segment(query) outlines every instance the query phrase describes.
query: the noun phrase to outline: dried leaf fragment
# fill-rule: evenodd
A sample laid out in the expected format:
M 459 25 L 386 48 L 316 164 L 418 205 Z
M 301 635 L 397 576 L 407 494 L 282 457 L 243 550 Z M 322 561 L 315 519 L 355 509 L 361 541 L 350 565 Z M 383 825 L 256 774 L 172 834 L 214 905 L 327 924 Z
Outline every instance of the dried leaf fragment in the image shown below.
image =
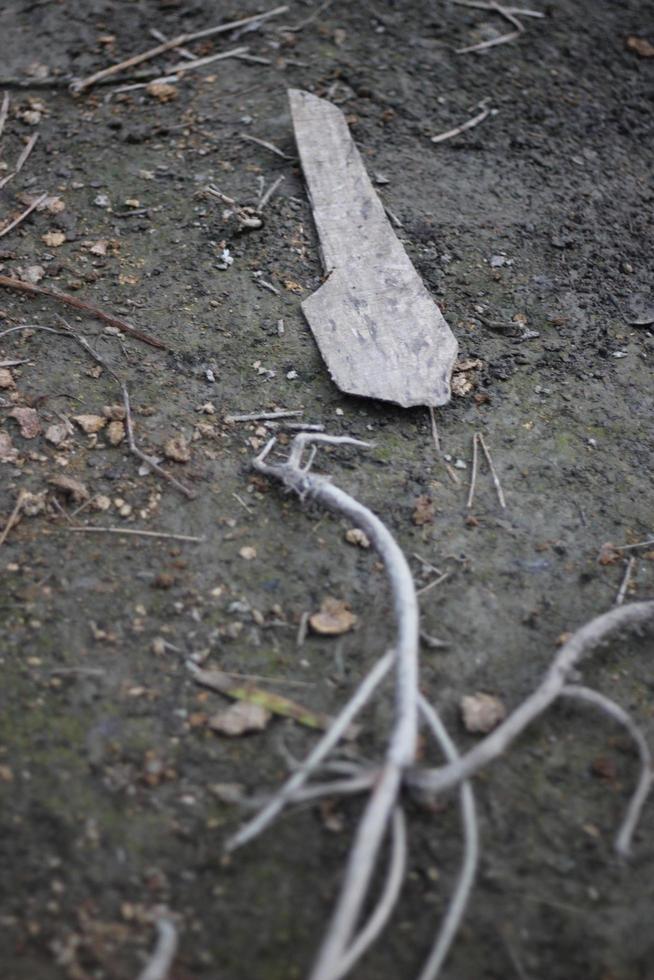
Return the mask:
M 33 439 L 41 433 L 42 429 L 41 423 L 38 414 L 35 409 L 27 407 L 16 407 L 9 413 L 9 417 L 15 418 L 20 428 L 20 432 L 21 436 L 27 439 Z
M 468 732 L 486 734 L 498 726 L 505 718 L 507 714 L 506 707 L 499 698 L 482 692 L 478 692 L 473 695 L 464 696 L 461 700 L 460 705 L 464 726 Z
M 208 722 L 208 727 L 212 730 L 221 734 L 231 736 L 238 736 L 255 731 L 260 731 L 266 728 L 272 716 L 269 710 L 259 704 L 240 701 L 211 717 Z
M 180 435 L 170 438 L 165 444 L 164 449 L 164 453 L 167 458 L 176 462 L 182 463 L 186 463 L 190 461 L 191 455 L 189 446 L 184 436 Z
M 72 498 L 75 503 L 82 503 L 90 498 L 90 493 L 84 484 L 73 477 L 63 474 L 58 474 L 48 479 L 49 484 Z
M 61 422 L 51 424 L 46 430 L 45 437 L 48 442 L 57 447 L 63 444 L 64 442 L 71 433 L 69 426 L 65 423 Z
M 458 359 L 454 364 L 451 382 L 451 389 L 454 396 L 462 397 L 469 393 L 476 386 L 476 380 L 474 372 L 483 367 L 483 361 L 478 358 Z
M 126 432 L 124 423 L 118 420 L 110 421 L 106 434 L 109 442 L 112 446 L 118 446 L 125 438 Z
M 58 196 L 47 196 L 37 210 L 41 210 L 44 209 L 53 214 L 57 214 L 63 212 L 66 208 L 64 200 Z
M 59 231 L 50 231 L 41 236 L 41 240 L 49 247 L 59 247 L 64 244 L 66 237 L 64 233 Z
M 474 387 L 473 381 L 464 373 L 453 374 L 451 381 L 451 390 L 453 395 L 457 397 L 463 397 L 471 392 Z
M 33 284 L 37 284 L 45 277 L 45 270 L 43 266 L 39 265 L 33 265 L 15 269 L 21 281 Z
M 109 245 L 109 240 L 99 240 L 90 246 L 89 251 L 93 254 L 101 256 L 106 256 Z
M 0 368 L 0 390 L 5 390 L 12 389 L 16 387 L 14 379 L 11 371 L 5 368 Z
M 363 549 L 370 549 L 370 541 L 365 533 L 359 528 L 350 528 L 345 533 L 345 539 L 347 543 L 357 546 Z
M 414 510 L 412 516 L 413 523 L 417 526 L 422 526 L 433 523 L 435 514 L 434 505 L 431 497 L 425 495 L 421 495 L 414 501 Z
M 163 103 L 176 99 L 178 92 L 174 85 L 164 82 L 153 81 L 147 85 L 146 92 L 152 97 Z
M 310 617 L 309 622 L 314 632 L 324 635 L 340 635 L 352 630 L 357 621 L 357 616 L 353 614 L 348 603 L 331 597 L 326 597 L 321 604 L 320 610 Z
M 24 491 L 21 498 L 22 500 L 21 513 L 29 517 L 37 516 L 45 510 L 46 502 L 45 503 L 46 492 L 35 493 Z
M 126 416 L 124 405 L 120 404 L 105 405 L 102 410 L 102 413 L 107 419 L 112 420 L 123 421 Z
M 0 431 L 0 463 L 14 463 L 19 453 L 13 445 L 11 438 L 7 432 Z
M 107 419 L 102 416 L 91 414 L 83 414 L 71 417 L 85 433 L 89 435 L 95 434 L 102 430 L 107 425 Z
M 646 39 L 631 35 L 626 38 L 626 45 L 628 49 L 633 51 L 642 58 L 650 58 L 654 57 L 654 45 Z

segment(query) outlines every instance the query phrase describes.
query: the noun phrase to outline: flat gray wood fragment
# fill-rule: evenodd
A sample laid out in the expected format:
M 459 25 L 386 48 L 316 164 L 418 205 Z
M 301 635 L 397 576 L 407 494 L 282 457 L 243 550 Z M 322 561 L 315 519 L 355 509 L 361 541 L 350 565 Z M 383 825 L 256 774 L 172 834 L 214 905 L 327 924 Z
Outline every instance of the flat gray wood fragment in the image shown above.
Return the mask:
M 288 90 L 296 140 L 322 250 L 327 280 L 301 306 L 334 381 L 343 392 L 400 403 L 404 407 L 420 405 L 441 406 L 450 400 L 450 376 L 459 346 L 442 314 L 425 287 L 387 219 L 381 202 L 374 190 L 341 111 L 327 101 L 300 90 Z

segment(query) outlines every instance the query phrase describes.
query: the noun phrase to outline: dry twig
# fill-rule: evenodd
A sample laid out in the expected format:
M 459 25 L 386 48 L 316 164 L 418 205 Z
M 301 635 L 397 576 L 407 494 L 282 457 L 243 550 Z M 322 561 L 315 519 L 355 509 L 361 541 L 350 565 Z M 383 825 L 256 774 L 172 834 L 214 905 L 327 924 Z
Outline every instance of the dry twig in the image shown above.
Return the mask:
M 525 30 L 522 24 L 511 9 L 503 7 L 494 2 L 490 8 L 509 22 L 516 30 L 486 41 L 459 49 L 455 52 L 458 54 L 477 52 L 510 42 L 519 37 Z
M 280 175 L 262 195 L 256 209 L 258 213 L 261 213 L 275 192 L 284 180 L 284 175 Z
M 21 281 L 12 277 L 0 275 L 0 286 L 33 295 L 39 295 L 53 299 L 89 314 L 95 318 L 114 326 L 122 331 L 151 346 L 164 350 L 171 350 L 167 345 L 155 338 L 133 327 L 122 319 L 106 313 L 98 308 L 79 299 L 72 295 L 63 293 L 34 284 Z M 41 198 L 34 202 L 21 218 L 21 220 L 48 195 L 44 194 Z M 7 228 L 0 232 L 0 237 L 11 229 Z M 13 227 L 18 222 L 14 222 Z
M 626 596 L 636 563 L 636 558 L 630 557 L 627 562 L 625 572 L 618 592 L 616 596 L 615 603 L 616 606 L 622 605 Z
M 280 29 L 280 31 L 289 32 L 298 32 L 311 23 L 331 6 L 334 0 L 324 0 L 324 2 L 310 15 L 295 25 L 284 25 Z
M 20 172 L 30 155 L 38 139 L 39 135 L 38 133 L 34 133 L 28 140 L 17 161 L 14 173 L 15 176 Z
M 28 142 L 19 156 L 14 170 L 5 176 L 0 182 L 0 189 L 2 188 L 20 172 L 32 151 L 33 148 L 38 138 L 38 133 L 34 133 L 28 140 Z
M 265 420 L 270 420 L 293 417 L 301 415 L 304 410 L 282 410 L 271 412 L 260 412 L 238 415 L 225 416 L 224 423 L 238 423 Z
M 471 477 L 469 491 L 466 505 L 469 510 L 472 506 L 476 488 L 476 484 L 478 472 L 478 433 L 473 433 L 473 454 L 471 472 Z
M 436 421 L 435 412 L 433 406 L 428 406 L 432 436 L 437 455 L 440 457 L 447 472 L 452 481 L 458 485 L 460 481 L 458 476 L 453 468 L 444 458 L 442 451 L 438 429 Z
M 142 529 L 115 527 L 111 527 L 87 525 L 88 526 L 76 526 L 65 529 L 70 532 L 81 533 L 98 533 L 139 536 L 187 542 L 202 542 L 206 539 L 202 537 L 181 534 L 162 532 L 158 532 Z
M 291 160 L 294 158 L 287 154 L 278 147 L 272 143 L 245 133 L 240 133 L 239 135 L 241 139 L 255 144 L 267 149 L 283 159 Z
M 25 497 L 24 492 L 20 491 L 14 507 L 0 535 L 0 547 L 3 545 L 10 531 L 18 519 L 22 508 Z
M 43 201 L 48 196 L 47 193 L 43 193 L 28 206 L 17 218 L 10 222 L 0 229 L 0 238 L 6 235 L 24 221 Z M 29 287 L 28 291 L 34 290 L 45 291 L 40 287 L 32 286 L 31 284 L 21 283 L 17 280 L 14 280 L 4 276 L 0 276 L 0 285 L 6 285 L 9 283 L 13 284 L 15 282 L 20 284 L 16 288 Z
M 8 114 L 10 99 L 9 94 L 6 90 L 3 95 L 2 104 L 0 107 L 0 137 L 1 137 L 5 126 Z
M 488 2 L 484 2 L 484 0 L 450 0 L 456 5 L 476 9 L 491 11 L 497 11 L 497 4 Z M 503 7 L 503 12 L 514 16 L 521 17 L 544 18 L 545 14 L 536 10 L 510 7 Z
M 630 544 L 626 544 L 621 546 L 615 546 L 614 549 L 616 551 L 624 551 L 640 549 L 646 547 L 650 547 L 654 546 L 654 538 Z
M 477 438 L 484 454 L 489 467 L 500 505 L 504 509 L 506 509 L 506 503 L 502 487 L 497 473 L 495 469 L 491 455 L 487 445 L 482 434 L 478 432 Z
M 125 420 L 128 443 L 130 452 L 142 461 L 151 469 L 169 482 L 190 499 L 196 498 L 196 492 L 179 481 L 166 470 L 153 458 L 141 450 L 137 445 L 135 441 L 132 417 L 128 390 L 126 385 L 122 382 L 122 391 L 126 417 Z
M 486 108 L 478 114 L 459 126 L 432 137 L 431 140 L 432 143 L 440 143 L 455 137 L 472 128 L 478 125 L 488 117 L 492 110 L 490 108 Z
M 193 41 L 226 32 L 255 23 L 261 23 L 288 10 L 288 6 L 281 6 L 262 14 L 255 15 L 225 24 L 195 32 L 181 34 L 141 53 L 93 74 L 84 79 L 74 81 L 71 85 L 71 90 L 77 94 L 104 79 L 120 73 L 136 65 L 157 57 L 172 49 L 183 46 Z
M 167 77 L 174 75 L 181 76 L 187 72 L 200 68 L 217 61 L 245 55 L 248 51 L 248 47 L 240 47 L 229 51 L 195 59 L 192 61 L 185 60 L 173 65 L 166 73 Z

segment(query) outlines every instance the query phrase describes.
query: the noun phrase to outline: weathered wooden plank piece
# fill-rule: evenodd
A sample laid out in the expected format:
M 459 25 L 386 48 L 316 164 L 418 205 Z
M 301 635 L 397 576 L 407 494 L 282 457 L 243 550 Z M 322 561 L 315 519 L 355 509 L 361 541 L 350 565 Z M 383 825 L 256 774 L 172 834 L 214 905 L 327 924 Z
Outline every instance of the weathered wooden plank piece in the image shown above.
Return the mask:
M 439 406 L 450 400 L 450 377 L 458 348 L 457 341 L 396 236 L 368 176 L 341 110 L 327 101 L 300 90 L 288 90 L 296 140 L 322 250 L 323 262 L 328 278 L 316 292 L 301 305 L 323 357 L 337 386 L 347 393 L 390 401 L 406 407 L 420 405 Z

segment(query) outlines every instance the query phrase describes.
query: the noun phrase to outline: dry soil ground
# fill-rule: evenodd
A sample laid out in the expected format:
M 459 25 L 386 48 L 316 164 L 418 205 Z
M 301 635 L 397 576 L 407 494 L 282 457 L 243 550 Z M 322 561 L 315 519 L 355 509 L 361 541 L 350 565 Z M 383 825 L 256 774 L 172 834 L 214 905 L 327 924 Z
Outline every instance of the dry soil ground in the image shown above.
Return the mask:
M 231 671 L 276 677 L 277 690 L 332 712 L 387 643 L 392 628 L 385 583 L 372 555 L 343 541 L 345 526 L 254 478 L 247 463 L 266 434 L 255 425 L 225 423 L 228 414 L 285 407 L 336 432 L 375 440 L 372 451 L 323 453 L 320 464 L 385 520 L 408 554 L 417 553 L 452 575 L 423 597 L 424 628 L 448 645 L 423 651 L 423 684 L 463 747 L 474 742 L 460 727 L 460 696 L 483 689 L 514 705 L 531 689 L 552 657 L 557 638 L 613 604 L 625 563 L 598 564 L 600 546 L 652 537 L 651 331 L 627 322 L 652 310 L 652 60 L 625 44 L 629 35 L 654 41 L 651 6 L 643 0 L 551 0 L 516 42 L 463 56 L 454 50 L 510 29 L 496 14 L 443 2 L 335 2 L 298 32 L 284 31 L 317 9 L 300 2 L 258 31 L 193 46 L 205 55 L 242 44 L 270 63 L 226 60 L 180 80 L 175 99 L 100 86 L 77 98 L 38 76 L 82 76 L 152 45 L 151 27 L 171 36 L 258 11 L 255 2 L 8 0 L 0 8 L 0 62 L 3 76 L 31 77 L 30 86 L 4 85 L 11 99 L 0 155 L 8 171 L 32 132 L 40 137 L 23 171 L 0 192 L 3 222 L 43 191 L 58 199 L 0 240 L 1 274 L 26 276 L 99 305 L 163 339 L 173 351 L 160 352 L 68 310 L 68 319 L 129 384 L 138 439 L 154 454 L 176 435 L 190 445 L 190 461 L 164 463 L 197 493 L 193 501 L 151 474 L 104 430 L 88 437 L 72 419 L 120 401 L 114 379 L 66 336 L 19 331 L 0 337 L 0 361 L 25 360 L 5 373 L 0 405 L 0 525 L 7 519 L 21 489 L 45 495 L 43 511 L 13 526 L 0 550 L 0 797 L 0 972 L 7 980 L 135 977 L 151 944 L 150 910 L 164 904 L 180 917 L 181 943 L 173 978 L 278 980 L 304 976 L 327 917 L 357 813 L 356 804 L 296 812 L 226 864 L 220 844 L 243 816 L 224 784 L 248 793 L 276 785 L 288 766 L 283 747 L 300 756 L 316 737 L 293 722 L 273 721 L 263 733 L 230 740 L 207 729 L 206 720 L 227 702 L 194 686 L 183 664 L 190 653 Z M 484 852 L 478 888 L 444 975 L 450 980 L 518 977 L 545 980 L 635 980 L 653 977 L 654 806 L 646 811 L 628 867 L 614 857 L 611 839 L 638 770 L 620 731 L 582 710 L 558 707 L 478 782 Z M 403 223 L 397 231 L 458 336 L 463 357 L 483 360 L 471 392 L 437 413 L 441 439 L 462 481 L 454 484 L 433 451 L 427 414 L 343 397 L 331 383 L 298 306 L 322 275 L 311 215 L 296 161 L 286 97 L 289 85 L 328 95 L 341 105 L 385 203 Z M 417 972 L 451 888 L 460 854 L 456 807 L 451 802 L 439 813 L 412 812 L 413 858 L 402 905 L 383 941 L 355 972 L 360 980 L 410 977 Z M 635 638 L 608 647 L 585 671 L 586 679 L 619 700 L 654 735 L 652 645 Z M 203 536 L 201 543 L 73 533 L 70 515 L 79 504 L 48 480 L 66 474 L 95 498 L 73 521 Z M 297 623 L 329 594 L 350 602 L 358 628 L 337 640 L 312 635 L 296 650 Z M 265 211 L 263 228 L 238 234 L 219 203 L 202 192 L 210 182 L 246 206 L 280 174 L 285 180 Z M 504 512 L 483 471 L 471 520 L 465 506 L 473 432 L 485 433 L 507 495 Z M 1 291 L 0 329 L 28 323 L 58 327 L 59 304 Z M 378 753 L 390 710 L 385 701 L 369 713 L 360 752 Z M 482 100 L 498 112 L 461 137 L 436 145 L 429 138 L 468 119 Z M 628 598 L 652 596 L 654 564 L 641 550 Z M 42 432 L 25 439 L 11 411 L 32 407 Z M 418 527 L 411 519 L 419 496 L 432 499 L 433 520 Z M 277 144 L 290 160 L 241 138 L 242 132 Z M 58 447 L 44 435 L 53 424 L 64 441 Z M 235 261 L 220 269 L 224 241 Z

